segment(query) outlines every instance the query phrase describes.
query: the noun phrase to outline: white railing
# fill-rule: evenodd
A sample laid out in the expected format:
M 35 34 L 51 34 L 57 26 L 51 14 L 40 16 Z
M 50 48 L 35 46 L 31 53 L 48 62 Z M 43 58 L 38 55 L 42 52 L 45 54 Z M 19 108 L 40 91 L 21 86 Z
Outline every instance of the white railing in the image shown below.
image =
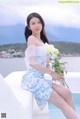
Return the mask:
M 39 119 L 42 114 L 46 114 L 47 115 L 46 118 L 47 119 L 49 118 L 48 111 L 48 106 L 46 106 L 42 112 L 40 110 L 36 103 L 35 99 L 34 98 L 30 92 L 25 90 L 21 88 L 21 81 L 23 74 L 24 76 L 25 71 L 15 71 L 17 72 L 13 72 L 4 78 L 4 80 L 0 79 L 0 85 L 1 83 L 0 90 L 0 94 L 3 94 L 1 95 L 0 96 L 0 112 L 8 114 L 7 115 L 7 119 L 31 119 L 37 116 L 37 119 L 39 115 Z M 70 88 L 72 92 L 80 92 L 80 73 L 78 72 L 68 72 L 66 76 L 65 77 L 66 81 Z

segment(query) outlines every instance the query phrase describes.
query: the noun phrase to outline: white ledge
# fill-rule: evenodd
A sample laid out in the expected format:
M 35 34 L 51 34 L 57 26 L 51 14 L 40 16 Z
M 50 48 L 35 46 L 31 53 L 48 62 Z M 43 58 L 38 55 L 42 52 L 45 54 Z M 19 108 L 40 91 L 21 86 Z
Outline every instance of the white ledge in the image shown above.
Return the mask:
M 37 116 L 35 115 L 39 116 L 39 118 L 43 118 L 41 116 L 45 114 L 47 114 L 47 117 L 44 118 L 48 119 L 49 117 L 48 112 L 48 108 L 47 104 L 46 106 L 42 112 L 40 110 L 36 103 L 35 99 L 34 98 L 30 92 L 23 89 L 22 89 L 21 85 L 21 81 L 23 74 L 24 76 L 25 71 L 15 71 L 17 72 L 13 72 L 9 74 L 9 75 L 4 78 L 0 78 L 0 112 L 7 113 L 7 118 L 10 119 L 31 119 L 35 117 Z M 68 72 L 66 76 L 65 75 L 65 79 L 72 92 L 80 93 L 80 73 L 78 72 Z M 37 118 L 38 119 L 38 116 Z

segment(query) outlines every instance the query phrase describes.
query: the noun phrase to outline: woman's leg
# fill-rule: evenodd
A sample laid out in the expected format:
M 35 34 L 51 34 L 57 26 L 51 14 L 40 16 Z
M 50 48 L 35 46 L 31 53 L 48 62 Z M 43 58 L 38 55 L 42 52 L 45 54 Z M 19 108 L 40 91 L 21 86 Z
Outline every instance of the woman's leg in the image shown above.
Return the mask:
M 53 89 L 52 94 L 49 99 L 49 102 L 55 105 L 59 108 L 61 109 L 65 116 L 66 117 L 68 118 L 66 119 L 79 119 L 79 118 L 76 113 L 72 108 L 65 100 L 62 96 L 61 96 L 54 90 Z
M 53 84 L 52 88 L 61 96 L 65 99 L 68 104 L 75 110 L 74 102 L 73 99 L 71 91 L 67 88 L 63 86 L 58 85 L 54 83 Z

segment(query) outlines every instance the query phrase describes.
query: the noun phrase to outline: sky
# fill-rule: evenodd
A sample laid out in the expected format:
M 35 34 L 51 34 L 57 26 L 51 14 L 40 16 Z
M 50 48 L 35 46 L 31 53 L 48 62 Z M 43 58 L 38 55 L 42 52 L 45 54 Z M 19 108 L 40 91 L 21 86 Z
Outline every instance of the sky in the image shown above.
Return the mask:
M 77 4 L 73 3 L 59 3 L 58 0 L 0 0 L 0 25 L 4 26 L 8 25 L 25 24 L 26 24 L 26 19 L 29 13 L 30 14 L 32 12 L 36 12 L 40 14 L 43 18 L 45 22 L 45 24 L 52 24 L 56 26 L 63 26 L 73 28 L 80 28 L 80 4 L 76 3 Z

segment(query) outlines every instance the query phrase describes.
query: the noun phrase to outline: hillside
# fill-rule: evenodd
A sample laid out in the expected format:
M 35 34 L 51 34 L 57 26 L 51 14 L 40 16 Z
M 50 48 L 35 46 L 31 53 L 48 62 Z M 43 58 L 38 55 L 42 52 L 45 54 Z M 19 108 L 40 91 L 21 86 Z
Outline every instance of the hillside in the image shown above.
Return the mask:
M 60 42 L 53 42 L 55 43 L 52 42 L 53 45 L 54 43 L 54 46 L 59 49 L 61 54 L 71 56 L 69 55 L 74 56 L 80 56 L 80 43 L 66 42 L 62 42 L 64 41 Z
M 50 24 L 46 24 L 46 27 L 45 28 L 49 41 L 56 41 L 54 42 L 59 41 L 76 42 L 80 42 L 80 28 L 76 29 L 77 28 L 68 28 L 64 27 L 56 26 Z M 23 24 L 15 24 L 17 25 L 9 26 L 0 26 L 0 42 L 1 46 L 3 44 L 8 44 L 12 43 L 10 44 L 21 43 L 25 43 L 24 31 L 25 27 Z
M 55 47 L 59 49 L 61 55 L 64 56 L 80 56 L 80 43 L 64 42 L 52 42 L 50 43 L 54 44 Z M 27 46 L 26 43 L 18 43 L 16 44 L 12 44 L 4 45 L 0 45 L 0 52 L 4 51 L 8 51 L 9 49 L 13 49 L 17 52 L 23 52 L 24 55 L 24 52 Z

